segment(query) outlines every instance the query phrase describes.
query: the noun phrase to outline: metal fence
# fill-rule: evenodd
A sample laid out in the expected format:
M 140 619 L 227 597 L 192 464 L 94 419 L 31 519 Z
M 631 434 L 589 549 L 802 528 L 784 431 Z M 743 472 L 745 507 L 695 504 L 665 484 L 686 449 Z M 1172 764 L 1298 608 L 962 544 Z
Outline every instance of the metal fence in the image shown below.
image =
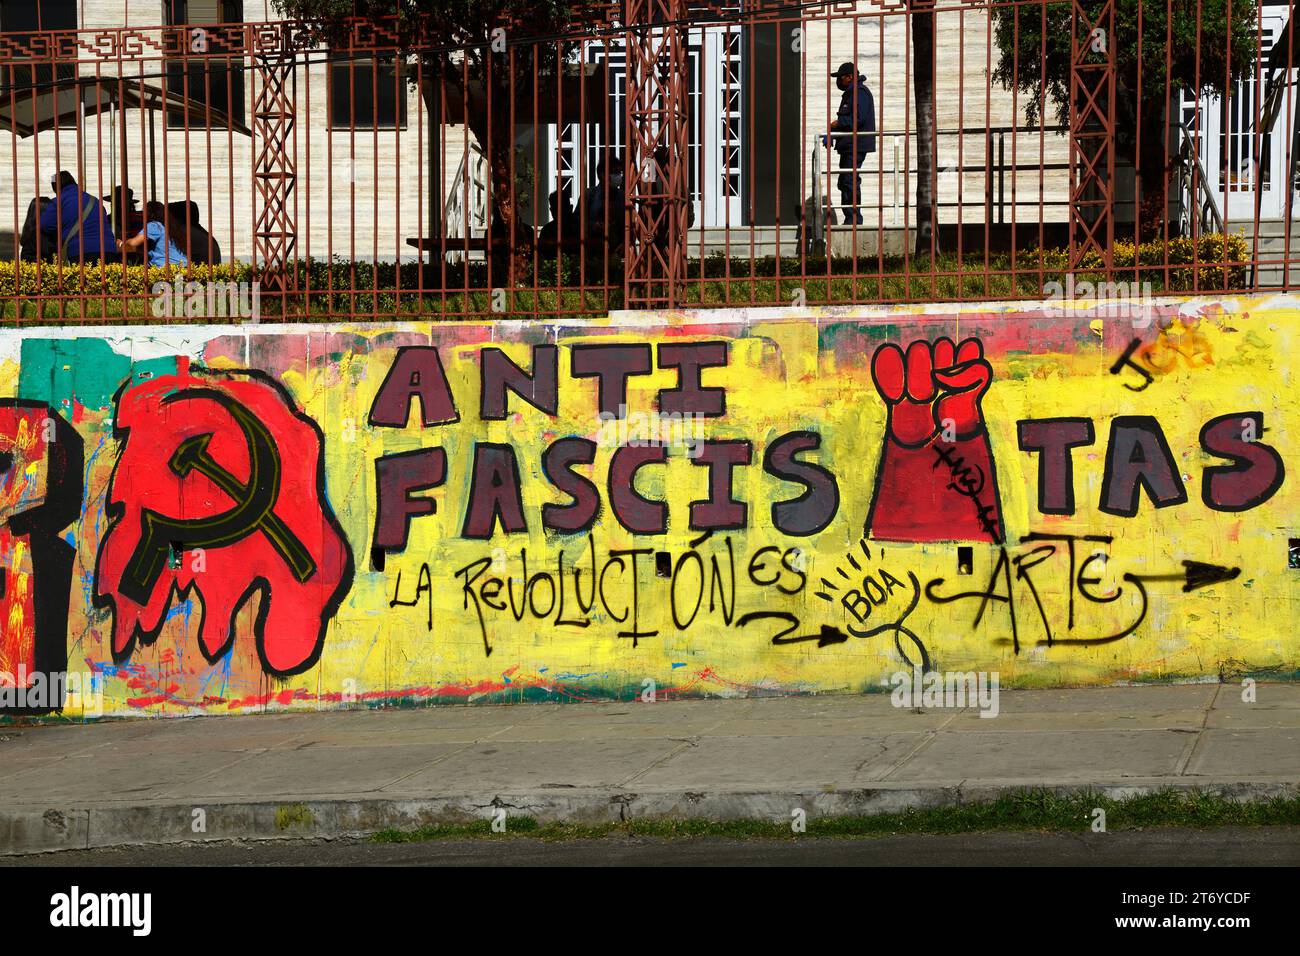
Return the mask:
M 613 309 L 1042 298 L 1053 282 L 1149 283 L 1153 292 L 1293 287 L 1299 114 L 1294 101 L 1297 54 L 1290 6 L 1228 0 L 1153 0 L 688 4 L 681 0 L 576 5 L 567 27 L 540 35 L 533 22 L 483 23 L 454 41 L 444 22 L 370 15 L 331 23 L 253 19 L 250 3 L 209 3 L 223 23 L 186 22 L 190 4 L 172 3 L 164 24 L 131 22 L 158 13 L 116 0 L 82 0 L 81 21 L 105 22 L 119 7 L 126 26 L 89 30 L 42 22 L 48 2 L 17 18 L 0 6 L 0 309 L 5 323 L 587 315 Z

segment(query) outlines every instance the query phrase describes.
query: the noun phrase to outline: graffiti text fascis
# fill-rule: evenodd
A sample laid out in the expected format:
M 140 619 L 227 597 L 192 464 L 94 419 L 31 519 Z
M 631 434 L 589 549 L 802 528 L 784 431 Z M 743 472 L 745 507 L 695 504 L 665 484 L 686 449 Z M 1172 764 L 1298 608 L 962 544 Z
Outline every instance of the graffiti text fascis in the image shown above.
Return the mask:
M 972 394 L 959 390 L 939 399 L 934 409 L 906 398 L 891 413 L 891 441 L 900 446 L 880 464 L 879 490 L 890 495 L 891 507 L 867 519 L 873 537 L 890 540 L 940 540 L 951 537 L 1000 542 L 1002 537 L 993 464 L 975 396 L 992 375 L 981 357 L 937 374 L 956 388 L 975 372 L 981 375 Z M 627 441 L 611 451 L 603 490 L 583 472 L 596 461 L 598 442 L 581 435 L 554 439 L 542 452 L 542 475 L 570 500 L 540 507 L 537 517 L 548 532 L 570 534 L 590 531 L 607 502 L 609 515 L 631 535 L 663 535 L 669 527 L 669 503 L 641 496 L 635 485 L 642 469 L 666 464 L 671 451 L 663 442 Z M 677 387 L 658 390 L 658 415 L 691 416 L 695 422 L 726 417 L 726 389 L 702 385 L 702 370 L 728 364 L 728 344 L 716 342 L 574 345 L 569 351 L 571 377 L 598 380 L 594 423 L 627 416 L 628 379 L 651 374 L 653 367 L 677 370 Z M 1184 503 L 1187 496 L 1177 461 L 1156 418 L 1131 414 L 1111 420 L 1098 510 L 1114 516 L 1136 516 L 1143 494 L 1156 509 Z M 1216 511 L 1246 511 L 1264 502 L 1280 487 L 1285 473 L 1280 455 L 1260 438 L 1266 430 L 1262 411 L 1246 410 L 1216 417 L 1205 424 L 1199 435 L 1202 451 L 1232 464 L 1207 466 L 1201 488 L 1204 505 Z M 430 447 L 381 456 L 376 462 L 377 513 L 371 551 L 372 568 L 382 571 L 386 554 L 405 551 L 412 520 L 435 512 L 435 501 L 419 493 L 444 485 L 449 471 L 446 449 Z M 772 525 L 785 536 L 805 537 L 826 529 L 838 511 L 841 496 L 835 474 L 806 456 L 823 448 L 820 433 L 798 429 L 770 438 L 762 458 L 763 470 L 803 491 L 771 505 Z M 523 534 L 531 527 L 523 505 L 523 477 L 516 449 L 510 444 L 476 442 L 472 448 L 471 481 L 460 524 L 462 538 L 486 540 L 498 533 Z M 424 428 L 462 420 L 436 346 L 400 348 L 371 406 L 370 425 L 405 429 L 417 399 Z M 1016 424 L 1020 451 L 1037 458 L 1040 514 L 1074 514 L 1073 450 L 1094 444 L 1097 432 L 1091 418 L 1024 419 Z M 485 348 L 480 355 L 479 419 L 496 422 L 507 418 L 510 392 L 549 416 L 557 416 L 560 398 L 558 346 L 533 346 L 532 372 L 525 372 L 497 348 Z M 747 438 L 693 440 L 690 461 L 708 472 L 707 497 L 689 504 L 689 529 L 703 533 L 749 528 L 750 504 L 733 498 L 737 470 L 754 464 L 754 444 Z M 942 472 L 942 481 L 966 503 L 949 506 L 949 513 L 917 516 L 900 509 L 925 482 L 924 472 Z M 915 457 L 941 413 L 962 415 L 957 445 L 937 438 L 932 456 Z M 881 388 L 903 388 L 881 359 L 872 372 L 887 379 Z M 940 344 L 931 361 L 954 361 Z M 961 347 L 978 357 L 978 343 L 972 340 Z M 878 355 L 903 354 L 891 346 L 881 346 Z M 918 420 L 926 426 L 913 436 Z
M 584 435 L 554 439 L 542 452 L 541 471 L 549 482 L 571 500 L 539 508 L 540 523 L 549 533 L 583 533 L 595 526 L 604 499 L 614 520 L 632 535 L 662 535 L 669 527 L 668 503 L 642 496 L 636 489 L 638 471 L 667 462 L 670 448 L 662 442 L 624 441 L 611 452 L 604 492 L 580 468 L 594 464 L 600 443 Z M 727 365 L 728 343 L 716 342 L 579 345 L 570 349 L 571 377 L 597 379 L 597 403 L 591 420 L 605 436 L 611 423 L 628 415 L 628 378 L 651 374 L 654 357 L 659 369 L 676 369 L 678 386 L 657 391 L 658 416 L 689 416 L 693 423 L 726 416 L 726 389 L 701 384 L 702 369 Z M 381 456 L 376 462 L 377 513 L 370 557 L 373 570 L 383 570 L 386 555 L 406 549 L 412 519 L 434 513 L 435 501 L 417 493 L 444 485 L 448 474 L 447 452 L 440 446 Z M 836 515 L 840 500 L 836 478 L 826 468 L 803 457 L 822 448 L 820 434 L 798 429 L 771 438 L 760 464 L 766 473 L 801 488 L 802 492 L 770 505 L 771 524 L 784 535 L 803 537 L 825 529 Z M 436 346 L 400 348 L 372 404 L 369 419 L 373 427 L 406 428 L 413 405 L 418 399 L 421 425 L 428 428 L 462 420 Z M 516 449 L 510 444 L 475 442 L 470 470 L 471 480 L 461 523 L 461 537 L 486 541 L 499 531 L 514 535 L 530 530 L 524 509 L 521 471 Z M 754 464 L 754 445 L 749 439 L 692 439 L 686 458 L 708 473 L 707 497 L 690 503 L 686 517 L 691 531 L 703 533 L 743 529 L 749 526 L 749 504 L 733 497 L 735 470 Z M 552 345 L 533 346 L 531 374 L 522 370 L 498 348 L 484 348 L 480 354 L 480 421 L 501 421 L 507 417 L 508 391 L 551 417 L 559 413 L 559 348 Z

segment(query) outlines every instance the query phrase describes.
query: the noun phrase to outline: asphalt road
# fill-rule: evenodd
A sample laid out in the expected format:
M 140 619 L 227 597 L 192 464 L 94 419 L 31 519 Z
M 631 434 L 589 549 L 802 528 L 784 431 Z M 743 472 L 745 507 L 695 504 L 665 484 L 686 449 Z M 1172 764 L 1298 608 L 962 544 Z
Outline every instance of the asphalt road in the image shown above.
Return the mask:
M 1002 833 L 947 835 L 907 835 L 861 839 L 792 838 L 785 840 L 607 838 L 550 843 L 527 837 L 442 840 L 405 844 L 383 844 L 355 841 L 293 841 L 247 844 L 217 844 L 76 851 L 21 857 L 0 857 L 0 866 L 539 866 L 776 865 L 983 866 L 1294 866 L 1300 863 L 1300 827 L 1271 828 L 1169 829 L 1098 834 Z

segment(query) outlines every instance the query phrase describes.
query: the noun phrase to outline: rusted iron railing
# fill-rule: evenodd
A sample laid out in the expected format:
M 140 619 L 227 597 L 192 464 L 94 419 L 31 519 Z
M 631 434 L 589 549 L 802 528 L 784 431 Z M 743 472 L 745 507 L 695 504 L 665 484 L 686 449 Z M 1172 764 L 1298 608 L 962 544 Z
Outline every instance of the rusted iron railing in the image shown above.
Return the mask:
M 1294 288 L 1300 269 L 1294 249 L 1299 121 L 1290 6 L 1202 0 L 1200 18 L 1170 0 L 1035 0 L 700 4 L 677 0 L 575 5 L 566 27 L 541 34 L 527 21 L 481 25 L 472 39 L 441 34 L 422 21 L 371 15 L 334 22 L 254 19 L 251 3 L 206 4 L 223 22 L 188 22 L 201 4 L 172 4 L 164 24 L 146 4 L 122 7 L 127 26 L 82 30 L 36 3 L 28 20 L 0 21 L 0 313 L 6 323 L 601 315 L 615 309 L 1039 298 L 1067 273 L 1188 292 Z

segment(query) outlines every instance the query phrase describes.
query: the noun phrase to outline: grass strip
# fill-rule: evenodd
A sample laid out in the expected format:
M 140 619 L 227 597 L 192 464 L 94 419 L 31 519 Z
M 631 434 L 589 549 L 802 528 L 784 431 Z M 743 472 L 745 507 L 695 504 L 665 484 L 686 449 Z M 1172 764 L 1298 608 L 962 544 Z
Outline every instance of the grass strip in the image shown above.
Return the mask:
M 644 818 L 604 824 L 541 823 L 528 815 L 507 815 L 505 832 L 493 832 L 489 819 L 465 824 L 426 825 L 412 830 L 386 829 L 374 833 L 371 840 L 381 843 L 405 843 L 449 839 L 482 838 L 499 839 L 528 838 L 555 841 L 630 836 L 670 839 L 713 838 L 743 839 L 860 838 L 907 834 L 949 834 L 1006 831 L 1086 832 L 1093 827 L 1097 810 L 1104 811 L 1106 831 L 1173 827 L 1196 828 L 1300 825 L 1300 796 L 1243 802 L 1204 792 L 1171 789 L 1119 799 L 1088 791 L 1063 795 L 1044 790 L 1015 791 L 990 801 L 860 816 L 817 817 L 809 812 L 804 833 L 794 833 L 790 822 L 753 819 L 714 821 L 694 819 Z

